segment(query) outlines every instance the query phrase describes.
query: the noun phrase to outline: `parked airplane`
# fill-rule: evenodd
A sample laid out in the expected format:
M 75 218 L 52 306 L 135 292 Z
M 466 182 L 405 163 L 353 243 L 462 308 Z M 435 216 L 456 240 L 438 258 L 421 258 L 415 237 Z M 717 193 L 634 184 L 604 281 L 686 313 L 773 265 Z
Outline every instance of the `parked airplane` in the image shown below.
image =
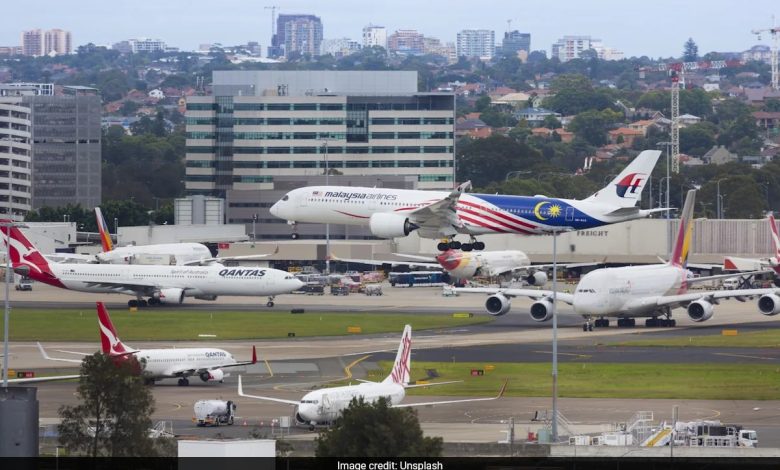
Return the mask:
M 11 258 L 15 272 L 29 277 L 34 280 L 58 287 L 75 291 L 99 293 L 117 293 L 136 296 L 138 300 L 129 300 L 128 306 L 145 306 L 147 302 L 143 297 L 149 297 L 148 304 L 181 304 L 186 296 L 204 300 L 215 300 L 220 295 L 255 296 L 269 296 L 267 307 L 273 307 L 275 296 L 297 290 L 304 284 L 287 272 L 269 268 L 248 267 L 244 268 L 226 267 L 218 263 L 205 266 L 185 266 L 92 264 L 75 264 L 49 263 L 17 227 L 10 227 L 11 249 Z M 8 242 L 8 227 L 2 227 L 4 242 Z
M 308 425 L 312 428 L 319 424 L 326 424 L 333 421 L 349 404 L 353 398 L 362 398 L 370 403 L 381 397 L 388 398 L 392 407 L 410 407 L 435 405 L 494 400 L 502 396 L 506 387 L 506 382 L 496 397 L 452 400 L 418 403 L 400 404 L 405 396 L 405 389 L 448 384 L 455 382 L 441 382 L 410 385 L 411 357 L 412 330 L 410 325 L 406 325 L 404 329 L 395 360 L 390 375 L 381 382 L 360 381 L 361 384 L 319 389 L 308 393 L 299 401 L 247 394 L 243 391 L 241 375 L 238 381 L 238 392 L 239 396 L 293 405 L 297 407 L 295 415 L 296 422 L 300 425 Z
M 233 355 L 222 349 L 209 348 L 134 349 L 122 343 L 111 320 L 107 310 L 102 302 L 97 302 L 97 312 L 102 352 L 118 360 L 125 359 L 132 356 L 144 365 L 143 374 L 147 383 L 152 384 L 157 380 L 168 378 L 178 378 L 178 386 L 189 386 L 188 377 L 197 376 L 204 382 L 222 382 L 225 374 L 223 369 L 254 364 L 257 362 L 255 346 L 252 350 L 252 361 L 237 362 Z M 82 363 L 80 359 L 53 358 L 48 355 L 42 346 L 38 343 L 39 350 L 45 359 L 55 361 Z
M 635 326 L 636 317 L 646 317 L 646 326 L 676 326 L 676 321 L 671 317 L 673 308 L 684 307 L 690 319 L 696 322 L 706 321 L 713 316 L 713 305 L 723 299 L 734 298 L 741 300 L 759 296 L 759 309 L 765 316 L 780 313 L 780 297 L 777 289 L 705 290 L 688 292 L 688 288 L 695 283 L 738 276 L 733 274 L 694 278 L 686 266 L 692 236 L 695 190 L 690 190 L 687 195 L 672 256 L 669 262 L 663 264 L 597 269 L 583 276 L 573 294 L 557 292 L 556 299 L 573 306 L 575 313 L 587 319 L 583 329 L 592 330 L 591 320 L 595 318 L 595 327 L 609 327 L 609 317 L 617 317 L 618 327 Z M 509 311 L 512 297 L 528 297 L 537 301 L 531 306 L 530 313 L 533 320 L 541 322 L 552 318 L 553 307 L 552 302 L 553 292 L 548 290 L 475 288 L 463 288 L 456 291 L 464 293 L 490 293 L 485 305 L 491 315 L 503 315 Z
M 271 207 L 270 213 L 293 224 L 293 238 L 297 238 L 296 223 L 325 223 L 369 226 L 374 235 L 383 238 L 404 237 L 415 231 L 423 238 L 444 238 L 445 242 L 439 243 L 440 252 L 447 249 L 482 250 L 485 244 L 476 240 L 477 235 L 496 233 L 535 235 L 560 231 L 579 230 L 641 218 L 665 209 L 642 210 L 638 206 L 642 191 L 660 155 L 660 151 L 648 150 L 643 152 L 622 171 L 609 185 L 584 200 L 573 200 L 536 196 L 513 196 L 464 193 L 471 186 L 467 181 L 452 192 L 373 188 L 364 187 L 316 186 L 300 188 L 289 192 Z M 452 239 L 458 234 L 470 235 L 470 242 L 464 244 Z
M 468 280 L 478 277 L 484 277 L 493 278 L 500 277 L 506 280 L 512 279 L 515 275 L 522 276 L 524 281 L 530 285 L 537 286 L 543 286 L 548 282 L 547 270 L 552 268 L 552 264 L 545 264 L 531 265 L 528 257 L 524 252 L 517 250 L 470 252 L 450 249 L 432 257 L 403 254 L 396 254 L 398 256 L 421 261 L 396 261 L 380 260 L 331 258 L 340 261 L 366 264 L 378 266 L 415 266 L 444 269 L 452 278 Z M 592 266 L 598 263 L 577 263 L 573 264 L 559 264 L 558 267 L 565 268 Z
M 780 236 L 774 216 L 770 214 L 768 217 L 771 239 L 774 252 L 773 256 L 766 258 L 753 259 L 728 256 L 724 258 L 723 266 L 723 270 L 734 271 L 772 270 L 775 274 L 775 285 L 780 285 L 780 278 L 776 276 L 780 275 Z

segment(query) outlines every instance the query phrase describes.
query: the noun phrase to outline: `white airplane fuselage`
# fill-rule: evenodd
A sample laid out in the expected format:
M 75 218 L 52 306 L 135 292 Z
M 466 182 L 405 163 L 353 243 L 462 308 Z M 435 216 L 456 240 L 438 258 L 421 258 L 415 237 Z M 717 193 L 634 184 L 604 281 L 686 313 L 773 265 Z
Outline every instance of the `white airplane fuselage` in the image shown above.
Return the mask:
M 135 295 L 136 291 L 117 287 L 107 283 L 130 285 L 151 285 L 159 289 L 182 289 L 185 296 L 213 296 L 226 295 L 249 296 L 271 296 L 289 293 L 301 287 L 303 283 L 288 273 L 275 269 L 255 267 L 227 267 L 217 264 L 205 266 L 186 266 L 91 264 L 65 264 L 51 263 L 50 268 L 63 287 L 71 290 L 96 293 L 120 293 Z
M 436 256 L 436 261 L 452 276 L 461 279 L 470 279 L 476 276 L 492 276 L 510 272 L 518 268 L 530 265 L 530 260 L 525 253 L 515 250 L 505 250 L 503 251 L 469 252 L 455 251 L 448 251 Z
M 578 284 L 573 297 L 573 307 L 576 313 L 586 317 L 613 316 L 627 317 L 646 316 L 658 310 L 656 303 L 659 297 L 666 295 L 684 294 L 687 290 L 686 279 L 691 275 L 688 271 L 678 266 L 656 264 L 658 265 L 636 266 L 598 269 L 583 276 Z
M 647 216 L 640 211 L 620 216 L 608 215 L 618 207 L 595 202 L 542 197 L 472 194 L 461 194 L 457 207 L 457 215 L 462 225 L 456 229 L 459 233 L 475 235 L 495 233 L 512 233 L 530 235 L 549 233 L 553 231 L 580 230 Z M 447 197 L 451 193 L 442 191 L 410 190 L 359 187 L 327 186 L 314 186 L 292 190 L 269 209 L 273 215 L 291 222 L 344 224 L 349 225 L 369 225 L 372 214 L 379 213 L 394 213 L 401 216 Z M 421 230 L 421 236 L 438 236 L 435 234 L 424 234 Z
M 178 377 L 173 371 L 208 369 L 212 367 L 229 365 L 237 362 L 233 355 L 221 349 L 209 348 L 186 348 L 172 349 L 146 349 L 140 350 L 134 354 L 136 359 L 145 363 L 144 375 L 152 379 Z M 215 375 L 221 380 L 221 374 Z
M 95 257 L 102 263 L 125 264 L 131 264 L 140 256 L 159 256 L 160 260 L 158 264 L 169 264 L 170 258 L 173 258 L 174 264 L 184 264 L 210 258 L 212 257 L 210 250 L 204 245 L 197 243 L 173 243 L 171 244 L 163 244 L 117 247 L 110 251 L 98 253 Z
M 347 407 L 352 399 L 361 397 L 367 402 L 373 402 L 382 397 L 387 397 L 392 405 L 398 405 L 405 396 L 405 390 L 402 385 L 395 383 L 386 383 L 363 383 L 352 385 L 321 389 L 307 393 L 301 400 L 297 408 L 296 418 L 299 422 L 315 424 L 331 422 Z

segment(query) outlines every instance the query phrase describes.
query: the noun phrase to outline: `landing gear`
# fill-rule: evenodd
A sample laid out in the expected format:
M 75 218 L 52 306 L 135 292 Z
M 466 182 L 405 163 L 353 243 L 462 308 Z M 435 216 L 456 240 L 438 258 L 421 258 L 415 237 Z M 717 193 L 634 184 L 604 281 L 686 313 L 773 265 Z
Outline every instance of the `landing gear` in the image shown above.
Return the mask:
M 141 298 L 138 302 L 139 306 L 142 307 L 147 307 L 149 305 L 147 301 L 148 300 L 142 299 Z
M 188 379 L 183 377 L 178 380 L 178 386 L 189 386 L 189 381 Z
M 299 234 L 297 232 L 297 223 L 290 221 L 287 223 L 292 226 L 292 228 L 291 239 L 296 240 L 299 238 Z
M 469 243 L 462 244 L 461 249 L 464 251 L 480 251 L 485 249 L 485 244 L 476 240 L 476 239 L 472 237 Z
M 645 327 L 676 327 L 676 320 L 669 318 L 661 318 L 653 317 L 645 321 Z
M 148 300 L 148 305 L 151 306 L 158 305 L 161 303 L 159 299 L 158 298 L 150 297 Z
M 133 308 L 137 308 L 138 306 L 138 301 L 136 300 L 129 300 L 128 303 L 128 307 Z
M 466 252 L 474 250 L 482 250 L 485 248 L 485 244 L 472 239 L 471 243 L 462 243 L 456 240 L 451 240 L 445 239 L 437 244 L 437 248 L 439 251 L 456 250 L 461 250 Z
M 593 331 L 594 324 L 593 323 L 590 318 L 588 318 L 582 327 L 584 332 Z M 598 320 L 595 321 L 598 322 Z M 598 325 L 599 324 L 595 325 L 598 326 Z
M 154 385 L 155 383 L 155 379 L 151 378 L 148 378 L 144 379 L 144 384 L 147 385 Z
M 274 307 L 274 297 L 269 297 L 266 306 L 269 307 L 269 308 Z
M 594 323 L 596 328 L 600 328 L 605 327 L 603 328 L 609 327 L 610 321 L 607 319 L 602 318 L 600 319 L 596 319 Z
M 636 322 L 634 318 L 619 318 L 617 321 L 617 326 L 620 328 L 628 328 L 635 327 Z

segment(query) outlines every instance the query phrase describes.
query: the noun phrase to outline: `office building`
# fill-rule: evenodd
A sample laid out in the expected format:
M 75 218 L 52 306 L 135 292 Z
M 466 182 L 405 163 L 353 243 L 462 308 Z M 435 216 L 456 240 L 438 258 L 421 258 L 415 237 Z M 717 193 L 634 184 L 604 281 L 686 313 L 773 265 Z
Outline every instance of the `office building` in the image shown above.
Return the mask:
M 0 97 L 0 213 L 3 217 L 18 221 L 24 220 L 25 216 L 32 208 L 31 177 L 31 131 L 30 108 L 24 105 L 21 97 Z
M 378 26 L 369 24 L 369 25 L 363 28 L 363 47 L 369 47 L 378 46 L 387 49 L 387 32 L 385 26 Z
M 32 132 L 32 205 L 35 210 L 45 206 L 54 207 L 79 204 L 89 209 L 101 204 L 101 99 L 96 89 L 87 87 L 64 87 L 65 96 L 26 95 L 21 97 L 22 103 L 30 109 Z
M 326 167 L 331 175 L 329 184 L 351 184 L 359 179 L 371 185 L 391 184 L 431 189 L 450 189 L 453 183 L 454 141 L 454 96 L 450 93 L 417 93 L 417 72 L 375 71 L 215 71 L 213 77 L 214 96 L 191 96 L 187 98 L 186 125 L 186 189 L 188 194 L 227 198 L 227 223 L 243 223 L 250 208 L 265 222 L 275 219 L 267 209 L 279 191 L 289 190 L 294 185 L 323 183 Z M 269 230 L 257 232 L 272 237 L 288 234 L 290 229 L 276 219 Z M 353 227 L 352 236 L 368 236 Z
M 59 29 L 45 31 L 44 40 L 44 55 L 64 55 L 72 53 L 72 41 L 70 32 Z
M 506 55 L 515 56 L 520 51 L 530 52 L 531 35 L 528 33 L 522 33 L 514 29 L 513 31 L 505 33 L 501 47 L 502 54 Z
M 484 61 L 488 61 L 494 56 L 495 50 L 495 32 L 491 30 L 462 30 L 457 35 L 457 57 L 477 58 Z
M 274 58 L 284 57 L 289 58 L 292 53 L 296 52 L 302 55 L 319 56 L 323 39 L 323 26 L 320 18 L 314 15 L 302 14 L 281 14 L 277 17 L 276 32 L 273 36 L 268 52 L 269 57 Z

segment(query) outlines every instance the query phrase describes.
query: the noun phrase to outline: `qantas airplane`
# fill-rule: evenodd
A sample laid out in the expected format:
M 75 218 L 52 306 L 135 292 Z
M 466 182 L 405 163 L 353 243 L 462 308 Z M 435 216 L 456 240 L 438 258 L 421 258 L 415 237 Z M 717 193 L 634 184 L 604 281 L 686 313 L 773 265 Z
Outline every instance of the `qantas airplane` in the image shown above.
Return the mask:
M 269 209 L 271 213 L 293 225 L 293 238 L 297 238 L 295 223 L 325 223 L 369 226 L 375 236 L 383 238 L 405 237 L 415 230 L 423 238 L 443 238 L 446 242 L 439 243 L 438 250 L 459 249 L 466 251 L 485 249 L 484 243 L 476 240 L 477 235 L 497 233 L 532 235 L 591 228 L 644 217 L 664 209 L 641 210 L 638 206 L 642 192 L 659 157 L 661 151 L 647 150 L 634 159 L 609 185 L 584 200 L 573 200 L 536 196 L 513 196 L 464 193 L 471 185 L 467 182 L 451 192 L 373 188 L 363 187 L 315 186 L 296 189 L 286 194 Z M 452 239 L 458 234 L 470 235 L 469 243 L 461 243 Z
M 252 361 L 237 362 L 233 355 L 222 349 L 206 348 L 133 349 L 122 343 L 118 336 L 107 310 L 102 302 L 97 302 L 98 325 L 100 333 L 102 352 L 118 360 L 133 357 L 146 366 L 142 371 L 147 384 L 153 384 L 157 380 L 168 378 L 178 378 L 178 386 L 189 386 L 188 377 L 197 376 L 204 382 L 222 382 L 225 374 L 223 369 L 254 364 L 257 362 L 255 346 L 252 350 Z M 44 358 L 48 360 L 78 363 L 83 362 L 77 359 L 55 358 L 50 357 L 38 342 L 39 349 Z
M 774 216 L 770 214 L 768 217 L 768 222 L 774 254 L 767 258 L 754 259 L 742 258 L 728 256 L 724 258 L 723 270 L 732 271 L 743 271 L 770 270 L 775 273 L 775 285 L 780 285 L 780 269 L 780 236 Z
M 512 279 L 515 274 L 521 275 L 526 283 L 533 286 L 543 286 L 548 282 L 547 270 L 552 268 L 552 264 L 545 264 L 531 265 L 528 257 L 524 252 L 517 250 L 470 252 L 449 249 L 437 255 L 429 257 L 405 254 L 396 254 L 398 256 L 421 261 L 393 261 L 381 260 L 332 258 L 332 260 L 381 266 L 416 266 L 428 268 L 440 268 L 445 270 L 452 278 L 468 280 L 478 277 L 497 278 L 508 281 Z M 565 268 L 592 266 L 599 263 L 577 263 L 573 264 L 559 264 L 558 267 Z
M 695 278 L 686 267 L 693 227 L 693 209 L 696 190 L 690 190 L 687 195 L 672 256 L 669 262 L 663 264 L 597 269 L 583 276 L 573 294 L 557 292 L 557 299 L 573 306 L 575 312 L 586 319 L 583 330 L 592 330 L 594 317 L 596 327 L 609 327 L 609 317 L 617 317 L 618 327 L 634 327 L 636 317 L 647 317 L 645 324 L 649 327 L 661 326 L 670 327 L 677 325 L 672 317 L 673 308 L 685 307 L 689 318 L 696 322 L 706 321 L 713 316 L 713 305 L 724 299 L 733 298 L 742 300 L 759 296 L 758 306 L 762 314 L 771 316 L 780 313 L 780 298 L 778 289 L 702 290 L 688 292 L 689 287 L 696 283 L 738 276 L 731 274 Z M 548 290 L 475 288 L 463 288 L 455 290 L 464 293 L 487 293 L 486 310 L 492 315 L 503 315 L 509 311 L 512 297 L 528 297 L 537 301 L 531 306 L 530 313 L 533 320 L 541 322 L 552 318 L 553 307 L 552 302 L 553 292 Z
M 310 428 L 332 422 L 349 404 L 352 399 L 361 397 L 368 402 L 376 401 L 380 397 L 388 397 L 392 407 L 412 407 L 495 400 L 502 396 L 506 387 L 506 382 L 496 397 L 484 398 L 452 400 L 418 403 L 400 404 L 405 396 L 406 389 L 456 383 L 454 382 L 443 382 L 409 385 L 410 378 L 412 330 L 410 325 L 406 325 L 404 329 L 392 370 L 389 376 L 381 382 L 360 381 L 361 384 L 319 389 L 308 393 L 299 401 L 244 394 L 241 375 L 238 381 L 238 392 L 240 396 L 297 406 L 295 417 L 297 424 L 310 426 Z
M 186 296 L 204 300 L 216 300 L 218 295 L 257 296 L 269 296 L 267 307 L 274 307 L 274 296 L 293 292 L 304 284 L 287 272 L 269 268 L 249 267 L 239 268 L 213 264 L 205 266 L 188 266 L 49 263 L 17 227 L 10 227 L 11 255 L 14 271 L 37 281 L 57 287 L 76 291 L 98 293 L 116 293 L 134 296 L 138 298 L 127 302 L 132 307 L 161 304 L 181 304 Z M 8 227 L 2 227 L 4 241 L 8 244 Z

